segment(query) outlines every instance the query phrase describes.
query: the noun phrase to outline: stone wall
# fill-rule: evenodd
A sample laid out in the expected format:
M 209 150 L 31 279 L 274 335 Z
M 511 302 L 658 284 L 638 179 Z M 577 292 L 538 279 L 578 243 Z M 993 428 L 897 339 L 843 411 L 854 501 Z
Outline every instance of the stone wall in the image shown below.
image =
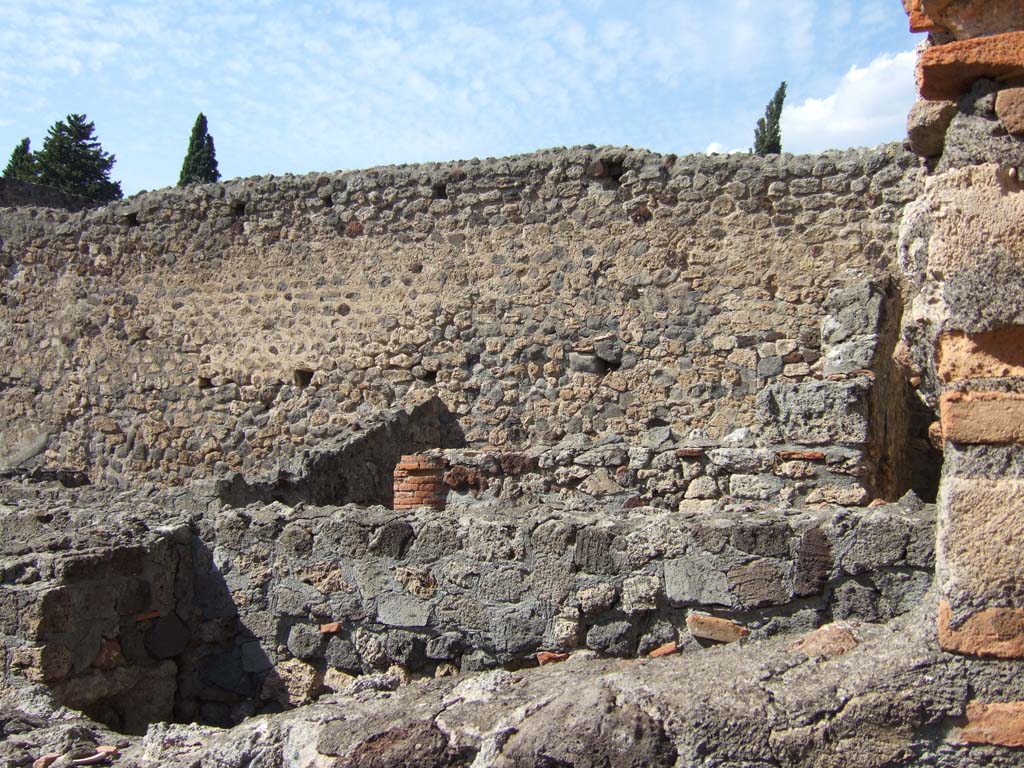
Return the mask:
M 636 446 L 645 430 L 668 425 L 678 437 L 719 441 L 740 429 L 757 429 L 757 398 L 765 389 L 826 379 L 835 362 L 823 358 L 821 326 L 829 293 L 852 282 L 883 280 L 893 261 L 898 213 L 918 192 L 921 175 L 913 156 L 892 146 L 809 157 L 669 156 L 611 148 L 553 150 L 516 158 L 295 177 L 259 178 L 143 194 L 92 212 L 56 215 L 29 208 L 1 212 L 5 344 L 0 345 L 0 452 L 8 463 L 83 469 L 94 481 L 179 483 L 237 472 L 249 479 L 268 475 L 290 458 L 343 434 L 377 410 L 402 406 L 419 393 L 434 393 L 446 404 L 471 446 L 509 448 L 556 444 L 569 435 L 617 433 Z M 867 494 L 897 496 L 906 483 L 873 482 Z
M 931 581 L 934 509 L 909 496 L 899 503 L 857 511 L 822 505 L 805 511 L 735 505 L 721 511 L 683 514 L 645 507 L 622 509 L 545 504 L 462 505 L 445 511 L 255 503 L 238 509 L 190 492 L 142 496 L 91 488 L 73 490 L 0 481 L 5 540 L 0 546 L 0 655 L 10 682 L 25 677 L 48 685 L 58 701 L 126 733 L 142 733 L 151 722 L 172 720 L 232 724 L 253 713 L 302 704 L 333 690 L 389 690 L 408 680 L 498 667 L 521 668 L 579 649 L 619 658 L 698 651 L 725 632 L 755 640 L 834 621 L 878 622 L 906 613 L 921 599 Z

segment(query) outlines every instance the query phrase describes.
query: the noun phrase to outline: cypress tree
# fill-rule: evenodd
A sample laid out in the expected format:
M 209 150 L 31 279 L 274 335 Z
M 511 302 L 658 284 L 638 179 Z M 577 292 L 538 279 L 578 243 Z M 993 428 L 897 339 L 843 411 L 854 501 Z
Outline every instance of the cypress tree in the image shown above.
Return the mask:
M 194 183 L 202 183 L 215 182 L 221 177 L 218 169 L 213 138 L 208 132 L 207 125 L 207 119 L 203 113 L 199 113 L 192 130 L 188 148 L 183 164 L 178 185 L 183 186 Z
M 85 115 L 69 114 L 65 121 L 57 121 L 49 130 L 41 151 L 35 154 L 39 183 L 61 189 L 67 192 L 103 202 L 122 198 L 121 183 L 110 181 L 109 174 L 115 162 L 115 156 L 103 151 L 99 142 L 94 136 L 95 124 L 87 121 Z
M 753 152 L 758 155 L 777 154 L 781 152 L 781 130 L 780 121 L 786 93 L 786 82 L 783 81 L 766 107 L 765 116 L 759 119 L 755 131 Z
M 30 149 L 30 139 L 26 137 L 17 145 L 12 153 L 9 161 L 2 174 L 3 178 L 32 182 L 38 182 L 38 173 L 36 160 Z

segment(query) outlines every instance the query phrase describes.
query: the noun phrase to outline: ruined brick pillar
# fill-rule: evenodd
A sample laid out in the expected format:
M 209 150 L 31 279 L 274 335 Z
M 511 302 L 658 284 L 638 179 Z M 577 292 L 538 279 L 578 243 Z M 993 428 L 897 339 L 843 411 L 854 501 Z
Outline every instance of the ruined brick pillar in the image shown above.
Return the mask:
M 922 101 L 913 109 L 909 126 L 912 147 L 930 160 L 934 169 L 919 199 L 906 209 L 901 230 L 900 259 L 908 284 L 903 322 L 904 350 L 926 400 L 939 408 L 944 467 L 938 499 L 937 581 L 942 595 L 938 613 L 938 640 L 944 650 L 975 657 L 1024 660 L 1024 426 L 1024 185 L 1024 123 L 1019 120 L 1024 91 L 1013 86 L 1024 77 L 1024 5 L 1018 0 L 904 0 L 913 29 L 930 32 L 930 46 L 920 55 L 917 76 Z M 1024 701 L 969 701 L 959 739 L 970 744 L 1022 746 L 1021 721 Z
M 446 467 L 444 458 L 413 454 L 402 456 L 394 471 L 394 500 L 393 509 L 404 510 L 425 506 L 438 510 L 444 510 L 447 488 L 444 483 L 443 478 Z

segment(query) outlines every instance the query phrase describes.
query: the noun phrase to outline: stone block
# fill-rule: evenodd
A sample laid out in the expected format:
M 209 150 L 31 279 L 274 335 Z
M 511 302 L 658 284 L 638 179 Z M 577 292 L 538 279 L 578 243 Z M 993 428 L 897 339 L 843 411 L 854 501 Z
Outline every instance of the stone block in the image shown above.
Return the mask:
M 1017 748 L 1024 747 L 1024 702 L 1018 701 L 991 703 L 974 700 L 968 702 L 966 714 L 967 723 L 960 729 L 959 736 L 962 741 L 972 744 L 983 744 Z
M 919 5 L 920 21 L 929 20 L 937 29 L 946 30 L 957 40 L 964 40 L 979 36 L 1024 29 L 1024 6 L 1014 0 L 920 0 L 908 0 Z M 926 27 L 915 31 L 932 31 Z
M 748 609 L 772 605 L 786 604 L 791 598 L 789 574 L 779 561 L 761 558 L 730 568 L 727 573 L 730 592 L 736 597 L 741 607 Z
M 579 590 L 577 594 L 577 599 L 581 611 L 586 615 L 597 615 L 609 609 L 614 605 L 617 595 L 615 586 L 604 582 Z
M 1024 394 L 1000 392 L 949 392 L 942 395 L 940 402 L 940 413 L 943 439 L 962 444 L 993 444 L 1024 443 Z
M 842 623 L 837 622 L 823 626 L 806 634 L 799 640 L 789 645 L 786 650 L 792 653 L 801 653 L 813 658 L 827 658 L 843 654 L 853 649 L 859 643 L 850 628 Z
M 797 383 L 775 383 L 761 390 L 757 398 L 757 420 L 762 429 L 764 438 L 776 443 L 793 443 L 807 445 L 829 445 L 833 444 L 862 445 L 869 439 L 869 396 L 872 382 L 866 377 L 840 381 L 813 381 Z
M 948 651 L 976 656 L 1010 659 L 1024 659 L 1024 610 L 1008 608 L 987 608 L 973 613 L 956 626 L 952 626 L 952 610 L 946 600 L 940 602 L 938 620 L 938 635 L 940 647 Z
M 909 113 L 907 123 L 908 138 L 913 151 L 921 157 L 935 157 L 941 155 L 944 147 L 946 132 L 957 109 L 956 101 L 930 101 L 921 99 L 914 104 Z
M 638 575 L 624 580 L 622 590 L 622 606 L 624 611 L 629 614 L 639 613 L 656 610 L 658 606 L 658 601 L 661 594 L 661 582 L 658 576 L 650 575 Z
M 618 656 L 632 656 L 635 652 L 637 641 L 636 627 L 630 621 L 613 619 L 599 623 L 590 628 L 586 636 L 586 645 L 591 649 L 607 655 Z
M 377 614 L 379 622 L 391 626 L 412 627 L 425 626 L 429 623 L 431 611 L 430 604 L 422 600 L 402 595 L 386 595 L 379 599 Z
M 1024 605 L 1024 572 L 1021 568 L 1021 542 L 1024 537 L 1024 480 L 963 479 L 954 477 L 944 479 L 940 495 L 940 508 L 943 519 L 939 556 L 947 579 L 943 587 L 947 594 L 953 594 L 952 590 L 965 593 L 979 604 L 1009 598 Z
M 920 55 L 917 70 L 917 78 L 919 93 L 924 99 L 941 100 L 955 99 L 967 91 L 978 78 L 1007 79 L 1024 75 L 1024 31 L 1014 31 L 957 41 L 929 48 Z
M 667 599 L 674 604 L 690 604 L 735 606 L 736 600 L 730 591 L 728 578 L 724 572 L 717 567 L 710 556 L 703 557 L 695 555 L 665 561 L 664 566 Z

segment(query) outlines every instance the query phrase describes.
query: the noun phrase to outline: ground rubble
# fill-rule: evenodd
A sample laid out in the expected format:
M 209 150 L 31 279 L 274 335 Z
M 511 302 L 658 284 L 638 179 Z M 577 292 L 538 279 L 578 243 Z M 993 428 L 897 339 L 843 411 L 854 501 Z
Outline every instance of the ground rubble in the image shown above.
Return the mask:
M 835 635 L 852 635 L 856 642 L 827 642 L 794 647 L 794 636 L 730 644 L 701 653 L 631 661 L 599 659 L 588 652 L 577 653 L 564 662 L 515 672 L 500 670 L 411 683 L 389 692 L 357 687 L 285 713 L 255 717 L 229 730 L 190 724 L 156 724 L 142 737 L 125 737 L 106 730 L 72 711 L 54 706 L 46 689 L 25 682 L 0 693 L 0 755 L 10 766 L 28 766 L 43 755 L 59 755 L 52 768 L 95 754 L 97 745 L 116 745 L 120 755 L 112 761 L 119 766 L 505 766 L 884 766 L 906 764 L 928 766 L 1019 765 L 1020 750 L 960 744 L 957 731 L 969 700 L 979 696 L 1013 697 L 1024 685 L 1013 676 L 1011 662 L 964 659 L 938 650 L 932 620 L 936 599 L 932 592 L 916 611 L 885 624 L 849 624 Z

